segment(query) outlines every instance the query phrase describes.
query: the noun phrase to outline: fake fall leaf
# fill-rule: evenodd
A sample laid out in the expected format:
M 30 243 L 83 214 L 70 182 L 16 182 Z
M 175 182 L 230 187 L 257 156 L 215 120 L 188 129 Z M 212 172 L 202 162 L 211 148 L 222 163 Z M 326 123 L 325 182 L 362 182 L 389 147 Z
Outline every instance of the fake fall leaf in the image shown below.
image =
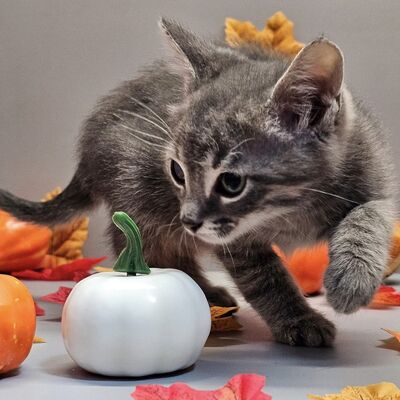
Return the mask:
M 362 387 L 347 387 L 343 389 L 340 393 L 336 394 L 330 394 L 323 396 L 309 395 L 308 398 L 310 400 L 400 400 L 400 390 L 397 386 L 392 383 L 386 382 L 382 382 L 380 383 Z
M 72 290 L 72 288 L 61 286 L 60 286 L 56 292 L 45 295 L 40 298 L 42 301 L 51 302 L 59 304 L 64 304 Z
M 131 395 L 134 400 L 174 400 L 178 399 L 193 400 L 271 400 L 272 397 L 262 392 L 265 382 L 265 377 L 253 374 L 239 374 L 231 378 L 226 385 L 219 389 L 207 391 L 194 389 L 187 385 L 182 383 L 175 383 L 169 387 L 165 387 L 160 385 L 139 385 Z
M 231 18 L 225 19 L 225 39 L 228 44 L 233 47 L 246 43 L 255 44 L 266 49 L 272 49 L 286 55 L 293 56 L 297 54 L 302 49 L 304 45 L 295 39 L 293 33 L 294 24 L 282 12 L 278 11 L 266 21 L 264 30 L 258 30 L 250 21 L 241 21 Z
M 7 273 L 28 268 L 40 268 L 42 262 L 48 250 L 51 237 L 51 232 L 49 228 L 36 225 L 20 221 L 15 218 L 10 214 L 0 210 L 0 272 L 5 272 Z
M 400 331 L 396 331 L 388 329 L 382 329 L 386 332 L 399 341 L 400 344 Z
M 324 274 L 329 264 L 329 253 L 327 243 L 322 243 L 316 246 L 296 249 L 292 254 L 288 256 L 277 246 L 273 246 L 274 250 L 281 259 L 291 274 L 301 290 L 306 295 L 318 293 L 322 288 Z M 393 273 L 397 269 L 400 264 L 400 222 L 398 222 L 394 228 L 388 265 L 385 274 L 386 277 Z M 382 290 L 378 292 L 372 306 L 380 309 L 382 306 L 399 305 L 400 294 L 395 294 L 394 290 Z
M 77 219 L 68 224 L 57 226 L 52 229 L 52 235 L 48 252 L 41 264 L 43 268 L 53 268 L 83 257 L 82 249 L 88 235 L 88 228 L 89 220 L 86 216 L 81 218 Z M 47 201 L 51 200 L 61 193 L 61 188 L 57 188 L 46 194 L 42 201 Z
M 274 250 L 288 270 L 303 293 L 303 294 L 308 295 L 319 293 L 322 288 L 323 282 L 323 277 L 329 263 L 328 247 L 326 243 L 324 243 L 311 247 L 298 249 L 293 252 L 290 256 L 286 256 L 282 250 L 277 245 L 273 246 Z
M 234 315 L 239 309 L 239 307 L 230 307 L 210 306 L 212 325 L 211 332 L 220 332 L 237 331 L 241 329 L 242 325 L 239 323 Z
M 400 264 L 400 222 L 399 222 L 395 225 L 392 237 L 392 244 L 390 253 L 389 262 L 387 268 L 385 272 L 385 278 L 393 273 L 399 268 Z
M 105 256 L 100 258 L 84 258 L 73 261 L 67 264 L 61 265 L 56 268 L 48 268 L 38 271 L 32 270 L 28 270 L 13 272 L 12 275 L 18 278 L 32 280 L 42 280 L 51 281 L 68 280 L 79 281 L 90 275 L 89 271 L 92 267 L 107 258 Z
M 378 290 L 374 296 L 372 301 L 368 307 L 374 309 L 386 308 L 393 306 L 400 306 L 400 292 L 397 292 L 395 288 L 388 286 L 382 285 Z

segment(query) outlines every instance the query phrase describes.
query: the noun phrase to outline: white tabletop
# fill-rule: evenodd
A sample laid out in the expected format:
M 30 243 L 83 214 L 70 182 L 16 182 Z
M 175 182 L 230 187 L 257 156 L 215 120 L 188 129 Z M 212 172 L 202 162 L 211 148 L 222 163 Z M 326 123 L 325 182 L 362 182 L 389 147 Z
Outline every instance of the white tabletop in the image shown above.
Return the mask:
M 0 400 L 85 400 L 108 400 L 129 399 L 135 385 L 154 383 L 168 385 L 180 381 L 199 389 L 214 389 L 223 385 L 229 378 L 238 373 L 257 373 L 267 377 L 266 391 L 275 399 L 296 400 L 306 399 L 307 394 L 322 394 L 338 392 L 342 387 L 349 385 L 364 385 L 385 381 L 390 381 L 400 386 L 400 352 L 393 346 L 394 341 L 382 342 L 390 336 L 380 328 L 400 330 L 400 307 L 382 310 L 364 309 L 350 316 L 337 315 L 329 308 L 323 296 L 309 299 L 312 305 L 323 312 L 337 324 L 338 334 L 334 349 L 294 348 L 273 342 L 265 325 L 247 305 L 243 303 L 238 317 L 244 328 L 242 332 L 227 334 L 213 334 L 209 339 L 198 361 L 192 369 L 175 375 L 150 377 L 146 379 L 111 379 L 90 374 L 77 367 L 66 353 L 61 336 L 60 321 L 61 305 L 39 302 L 46 310 L 46 316 L 38 318 L 37 335 L 46 339 L 46 344 L 35 344 L 28 358 L 18 370 L 0 380 Z M 32 282 L 26 282 L 36 298 L 56 290 L 60 285 L 73 286 L 71 282 Z M 400 275 L 396 275 L 388 283 L 400 289 Z M 222 273 L 214 273 L 214 279 L 224 281 Z

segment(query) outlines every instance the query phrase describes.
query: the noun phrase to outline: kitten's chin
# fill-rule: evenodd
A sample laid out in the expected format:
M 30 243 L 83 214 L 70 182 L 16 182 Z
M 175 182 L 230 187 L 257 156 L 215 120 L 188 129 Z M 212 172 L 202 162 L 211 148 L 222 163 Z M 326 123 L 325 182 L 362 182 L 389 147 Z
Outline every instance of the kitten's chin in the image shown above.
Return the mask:
M 217 236 L 212 234 L 208 235 L 203 233 L 198 233 L 200 234 L 193 235 L 197 238 L 206 243 L 214 245 L 223 245 L 228 244 L 237 238 L 235 235 L 231 234 L 224 236 Z

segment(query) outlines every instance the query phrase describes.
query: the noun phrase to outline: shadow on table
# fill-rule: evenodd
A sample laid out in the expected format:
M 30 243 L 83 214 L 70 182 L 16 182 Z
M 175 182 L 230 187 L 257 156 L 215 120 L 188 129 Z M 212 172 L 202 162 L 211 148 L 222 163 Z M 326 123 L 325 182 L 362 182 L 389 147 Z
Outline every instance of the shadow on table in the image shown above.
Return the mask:
M 219 332 L 212 332 L 208 338 L 205 344 L 205 348 L 216 347 L 224 347 L 244 344 L 248 342 L 242 338 L 241 332 L 225 332 L 227 333 Z
M 18 368 L 16 369 L 3 374 L 0 374 L 0 382 L 3 379 L 10 378 L 16 376 L 18 376 L 20 373 L 20 368 Z
M 132 377 L 112 377 L 91 373 L 77 366 L 67 355 L 63 356 L 59 356 L 51 358 L 42 363 L 42 367 L 45 372 L 51 375 L 63 378 L 69 378 L 74 380 L 85 381 L 91 384 L 95 383 L 101 386 L 132 386 L 136 385 L 138 381 L 145 383 L 150 383 L 148 381 L 155 381 L 153 380 L 172 378 L 184 375 L 190 372 L 194 369 L 194 366 L 171 373 L 163 374 L 155 374 L 144 377 L 140 377 L 136 378 Z

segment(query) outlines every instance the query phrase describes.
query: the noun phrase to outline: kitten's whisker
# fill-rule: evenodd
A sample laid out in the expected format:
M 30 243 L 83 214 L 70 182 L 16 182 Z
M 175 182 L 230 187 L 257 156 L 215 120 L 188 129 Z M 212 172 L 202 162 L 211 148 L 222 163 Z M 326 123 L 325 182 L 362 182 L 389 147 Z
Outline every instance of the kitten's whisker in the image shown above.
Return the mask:
M 167 237 L 169 237 L 170 232 L 171 228 L 174 224 L 175 219 L 179 216 L 180 213 L 179 210 L 171 221 L 169 225 L 169 227 L 167 233 Z
M 232 262 L 233 268 L 236 274 L 236 269 L 233 257 L 231 252 L 227 243 L 225 244 L 228 252 L 230 256 Z
M 155 135 L 136 129 L 124 124 L 119 124 L 122 126 L 127 129 L 131 131 L 145 135 L 145 136 L 153 138 L 157 140 L 160 140 L 166 143 L 169 143 L 169 141 L 165 139 Z M 117 114 L 113 114 L 114 116 L 118 118 L 122 121 L 125 121 L 121 116 Z
M 149 123 L 158 128 L 165 133 L 168 137 L 172 139 L 172 138 L 169 131 L 168 131 L 164 128 L 152 120 L 149 119 L 137 113 L 127 110 L 121 110 L 121 109 L 117 111 L 123 113 L 139 118 Z
M 196 249 L 196 253 L 199 254 L 199 250 L 197 246 L 196 240 L 195 240 L 194 236 L 190 236 L 192 237 L 192 240 Z
M 158 140 L 160 140 L 166 143 L 170 143 L 168 141 L 162 138 L 160 138 L 156 136 L 145 132 L 140 130 L 138 130 L 123 124 L 121 124 L 119 125 L 123 127 L 126 129 L 135 133 L 141 134 L 147 137 L 152 138 Z
M 249 141 L 255 140 L 255 138 L 248 138 L 241 141 L 241 142 L 236 145 L 231 149 L 230 148 L 229 154 L 233 153 L 235 149 L 236 149 L 245 143 Z
M 179 249 L 182 249 L 182 244 L 185 233 L 186 233 L 184 229 L 181 234 L 179 245 Z
M 125 129 L 129 135 L 133 136 L 136 139 L 150 146 L 154 146 L 162 149 L 165 151 L 171 150 L 168 148 L 170 147 L 160 145 L 156 143 L 152 142 L 149 141 L 144 139 L 139 136 L 135 135 L 133 132 L 144 134 L 144 132 L 139 131 L 135 130 L 130 127 L 123 124 L 120 124 L 121 127 L 125 128 Z
M 354 204 L 360 205 L 361 204 L 357 202 L 335 194 L 312 188 L 306 188 L 304 187 L 299 189 L 303 190 L 307 190 L 322 194 L 323 194 L 336 198 L 350 202 Z
M 169 132 L 171 132 L 171 130 L 167 123 L 166 123 L 164 119 L 163 119 L 152 109 L 149 106 L 135 98 L 131 96 L 129 96 L 129 98 L 149 111 L 160 121 Z
M 191 253 L 187 243 L 187 236 L 186 231 L 184 236 L 185 240 L 185 246 L 187 254 L 190 254 Z

